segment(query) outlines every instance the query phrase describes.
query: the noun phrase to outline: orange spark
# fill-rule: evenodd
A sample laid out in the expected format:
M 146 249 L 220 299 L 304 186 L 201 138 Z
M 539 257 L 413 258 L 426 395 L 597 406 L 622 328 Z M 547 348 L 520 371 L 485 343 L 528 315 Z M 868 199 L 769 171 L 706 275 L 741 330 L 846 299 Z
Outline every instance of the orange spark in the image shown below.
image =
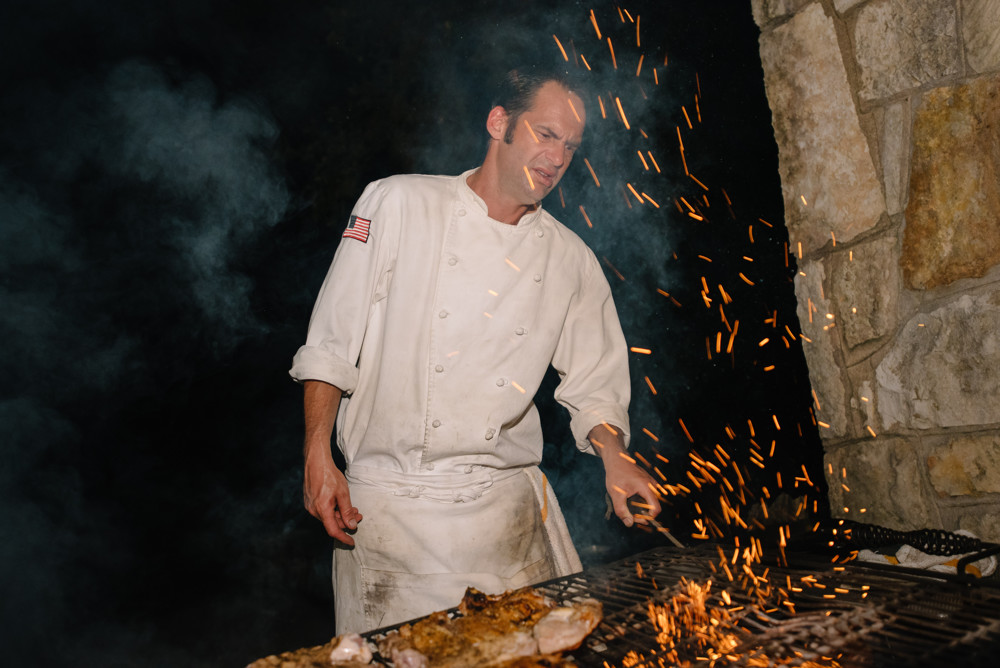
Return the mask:
M 584 158 L 584 161 L 594 180 L 597 187 L 600 187 L 600 183 L 597 176 L 589 162 L 588 158 Z
M 534 132 L 533 129 L 527 119 L 524 119 L 524 124 L 535 142 L 536 143 L 541 143 L 537 136 Z M 527 169 L 526 165 L 525 167 L 526 171 Z
M 607 258 L 606 256 L 602 256 L 603 260 L 607 265 L 616 275 L 620 280 L 624 281 L 625 279 L 623 275 L 617 269 Z
M 644 192 L 641 193 L 641 194 L 643 198 L 650 202 L 655 208 L 660 208 L 657 202 L 652 199 L 649 195 Z
M 729 338 L 726 351 L 727 354 L 731 353 L 735 337 L 738 330 L 739 324 L 739 320 L 734 321 L 734 326 Z
M 641 354 L 651 354 L 651 349 L 636 347 L 630 347 L 630 351 L 633 352 Z
M 647 154 L 649 157 L 657 173 L 661 173 L 661 171 L 651 152 L 647 150 Z
M 640 76 L 641 69 L 643 63 L 644 55 L 640 55 L 640 57 L 637 68 L 636 73 L 636 77 Z
M 687 428 L 682 419 L 679 418 L 678 421 L 680 425 L 686 436 L 690 442 L 694 443 L 694 440 Z
M 645 158 L 640 150 L 637 151 L 638 156 L 644 167 L 645 171 L 649 171 L 649 166 L 645 159 Z
M 615 101 L 618 109 L 626 129 L 631 129 L 627 119 L 624 111 L 619 97 L 615 97 Z
M 590 18 L 593 25 L 596 33 L 597 39 L 601 40 L 601 33 L 598 27 L 596 18 L 593 8 L 590 12 Z
M 576 109 L 573 103 L 571 98 L 567 98 L 570 107 L 577 121 L 582 123 L 583 122 Z
M 637 198 L 640 203 L 642 203 L 643 199 L 630 183 L 626 183 L 627 189 Z
M 652 394 L 656 396 L 657 392 L 653 384 L 649 378 L 648 376 L 644 376 L 645 381 L 647 384 Z
M 614 69 L 617 69 L 617 65 L 614 51 L 611 39 L 609 36 L 607 40 L 611 56 Z
M 584 205 L 580 205 L 579 208 L 589 228 L 593 229 L 593 225 L 583 206 Z
M 690 118 L 686 109 L 683 105 L 681 108 L 689 129 L 693 129 L 693 126 L 691 122 Z
M 554 33 L 553 37 L 565 61 L 569 60 L 566 52 L 558 38 Z
M 535 189 L 535 185 L 534 184 L 530 173 L 526 164 L 523 168 L 529 183 L 530 188 L 533 190 Z
M 520 268 L 509 259 L 509 257 L 505 258 L 505 262 L 512 268 L 517 271 L 520 271 Z

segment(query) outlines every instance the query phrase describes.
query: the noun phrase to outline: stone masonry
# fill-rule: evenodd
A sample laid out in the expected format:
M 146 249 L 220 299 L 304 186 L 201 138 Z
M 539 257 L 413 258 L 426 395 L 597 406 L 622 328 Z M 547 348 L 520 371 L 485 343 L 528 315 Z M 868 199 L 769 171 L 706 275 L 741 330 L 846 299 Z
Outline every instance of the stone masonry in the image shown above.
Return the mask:
M 985 540 L 1000 542 L 1000 0 L 750 0 L 760 32 L 760 52 L 778 149 L 786 223 L 799 270 L 796 280 L 798 307 L 834 515 L 902 530 L 929 528 L 970 531 Z

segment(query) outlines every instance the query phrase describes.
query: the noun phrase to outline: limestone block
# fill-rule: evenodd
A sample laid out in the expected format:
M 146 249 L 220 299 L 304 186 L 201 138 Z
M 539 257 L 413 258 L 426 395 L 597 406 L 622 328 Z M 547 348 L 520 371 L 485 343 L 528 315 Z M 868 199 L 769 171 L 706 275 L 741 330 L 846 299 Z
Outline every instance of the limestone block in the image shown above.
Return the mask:
M 1000 433 L 958 436 L 932 449 L 927 459 L 930 482 L 940 496 L 979 496 L 983 494 L 1000 493 Z
M 856 5 L 861 1 L 859 0 L 834 0 L 834 6 L 836 10 L 839 14 L 842 14 Z
M 935 495 L 926 481 L 922 458 L 913 443 L 901 439 L 882 438 L 861 442 L 826 452 L 825 465 L 831 511 L 834 516 L 905 531 L 940 526 L 940 518 Z
M 761 34 L 760 49 L 766 86 L 779 153 L 779 169 L 785 206 L 786 223 L 793 246 L 802 243 L 804 252 L 811 252 L 832 241 L 831 232 L 838 242 L 846 242 L 875 225 L 884 210 L 884 199 L 866 139 L 862 132 L 849 86 L 832 19 L 826 17 L 820 4 L 812 4 L 770 32 Z
M 751 7 L 754 20 L 759 27 L 776 18 L 782 17 L 797 11 L 811 0 L 751 0 Z
M 1000 422 L 1000 362 L 1000 287 L 990 292 L 973 296 L 964 295 L 929 313 L 918 314 L 900 328 L 891 348 L 876 369 L 878 405 L 883 431 L 900 427 L 918 429 L 986 425 Z
M 847 251 L 842 251 L 831 257 L 831 296 L 836 305 L 838 326 L 842 327 L 845 342 L 850 349 L 889 334 L 895 328 L 899 290 L 899 272 L 895 256 L 896 239 L 894 235 L 876 238 L 858 245 Z
M 913 154 L 901 260 L 906 286 L 915 289 L 926 289 L 950 283 L 961 278 L 980 277 L 991 267 L 1000 263 L 1000 86 L 1000 75 L 978 78 L 958 86 L 940 88 L 927 92 L 915 114 L 913 128 Z
M 981 540 L 1000 544 L 1000 504 L 993 504 L 985 504 L 979 507 L 973 508 L 961 513 L 958 522 L 958 528 L 963 529 L 972 533 Z
M 817 419 L 829 426 L 819 430 L 822 438 L 843 438 L 847 433 L 847 417 L 844 384 L 835 354 L 840 345 L 838 336 L 834 329 L 835 322 L 826 317 L 828 313 L 832 313 L 829 302 L 824 295 L 823 284 L 825 273 L 823 265 L 820 261 L 806 262 L 794 279 L 797 298 L 797 312 L 802 332 L 807 340 L 801 342 L 809 371 L 810 384 L 818 399 L 819 408 L 816 412 Z
M 913 2 L 909 0 L 877 0 L 862 7 L 858 12 L 854 30 L 855 57 L 860 69 L 859 96 L 866 101 L 887 97 L 930 83 L 959 72 L 961 63 L 957 32 L 957 14 L 954 0 L 930 0 L 922 2 Z
M 880 147 L 886 205 L 888 213 L 892 215 L 900 212 L 904 204 L 904 192 L 909 166 L 909 120 L 909 101 L 906 100 L 886 106 L 882 122 Z
M 963 26 L 962 30 L 965 46 L 967 62 L 972 70 L 979 73 L 1000 69 L 1000 0 L 962 0 L 963 16 Z

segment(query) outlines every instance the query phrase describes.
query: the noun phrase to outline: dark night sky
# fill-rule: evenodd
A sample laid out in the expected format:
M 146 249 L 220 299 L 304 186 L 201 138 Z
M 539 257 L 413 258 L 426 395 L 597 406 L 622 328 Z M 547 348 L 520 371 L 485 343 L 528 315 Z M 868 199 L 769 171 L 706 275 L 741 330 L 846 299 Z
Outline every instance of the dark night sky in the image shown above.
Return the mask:
M 303 339 L 309 311 L 352 205 L 367 181 L 396 172 L 454 173 L 477 164 L 485 147 L 483 82 L 519 62 L 560 58 L 553 34 L 590 61 L 595 92 L 620 96 L 633 129 L 591 107 L 586 144 L 563 184 L 565 210 L 555 195 L 545 204 L 604 258 L 630 345 L 653 350 L 632 356 L 634 446 L 653 460 L 658 452 L 671 482 L 686 481 L 686 453 L 725 444 L 738 460 L 753 437 L 774 460 L 748 487 L 772 486 L 776 469 L 790 481 L 804 463 L 820 483 L 818 438 L 808 413 L 809 389 L 798 334 L 774 145 L 749 1 L 629 3 L 624 23 L 614 3 L 325 2 L 304 0 L 214 0 L 170 2 L 11 0 L 0 8 L 0 385 L 2 634 L 5 658 L 33 665 L 172 666 L 242 665 L 260 656 L 327 640 L 333 631 L 328 539 L 301 507 L 300 390 L 286 375 L 293 354 Z M 599 463 L 572 453 L 563 409 L 538 396 L 546 427 L 546 466 L 587 563 L 624 556 L 662 540 L 606 522 Z M 672 500 L 663 517 L 683 539 L 691 534 L 694 502 L 713 497 L 712 491 Z M 591 7 L 616 48 L 617 71 L 589 21 Z M 708 191 L 683 174 L 675 132 L 681 126 L 689 166 Z M 741 322 L 731 355 L 713 350 L 719 331 L 724 349 L 734 321 Z M 660 209 L 628 199 L 626 181 L 658 201 Z M 643 170 L 636 149 L 653 153 L 663 173 Z M 682 196 L 706 218 L 699 222 L 674 208 Z M 603 183 L 597 190 L 581 158 L 588 157 Z M 578 207 L 583 204 L 595 226 L 588 228 Z

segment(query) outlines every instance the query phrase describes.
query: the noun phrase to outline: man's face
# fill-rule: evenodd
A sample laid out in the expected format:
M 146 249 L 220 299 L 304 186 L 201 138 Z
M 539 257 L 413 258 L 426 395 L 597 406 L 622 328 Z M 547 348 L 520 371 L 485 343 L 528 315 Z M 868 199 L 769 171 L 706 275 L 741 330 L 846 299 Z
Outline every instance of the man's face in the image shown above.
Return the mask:
M 505 143 L 501 131 L 498 144 L 501 187 L 505 192 L 523 204 L 534 205 L 554 189 L 567 169 L 581 141 L 585 124 L 585 115 L 582 100 L 555 82 L 547 82 L 537 92 L 531 106 L 516 119 L 511 143 Z M 508 116 L 503 130 L 511 120 Z

